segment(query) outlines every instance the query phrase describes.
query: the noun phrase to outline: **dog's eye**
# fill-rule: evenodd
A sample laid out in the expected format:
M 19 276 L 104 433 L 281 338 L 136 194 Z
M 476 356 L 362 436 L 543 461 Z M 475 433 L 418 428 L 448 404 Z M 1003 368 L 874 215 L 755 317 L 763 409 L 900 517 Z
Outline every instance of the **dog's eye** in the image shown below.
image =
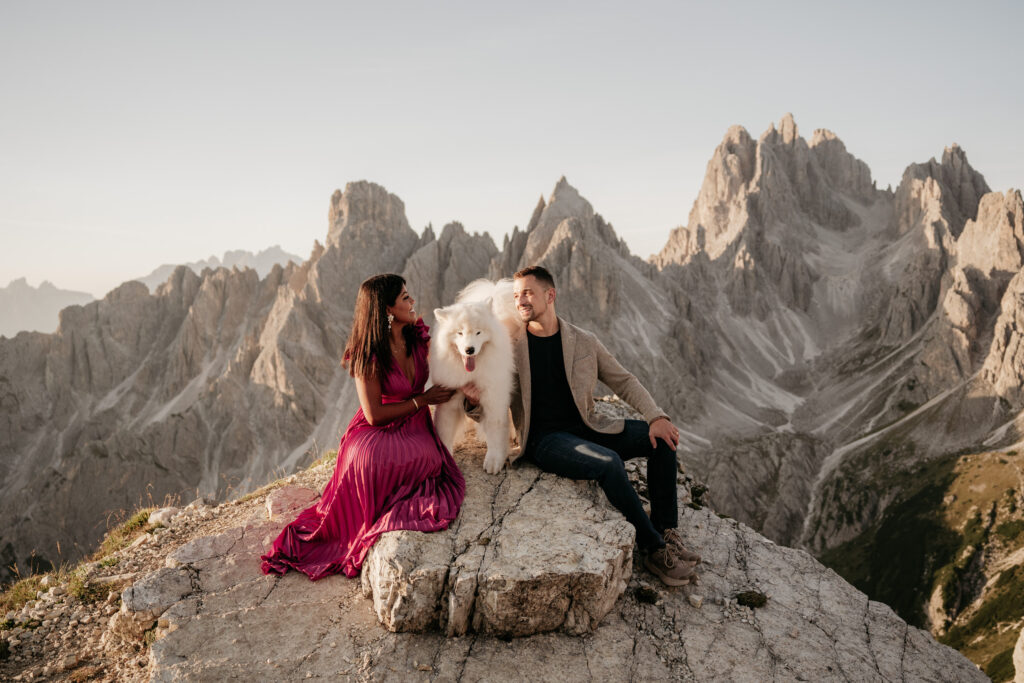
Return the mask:
M 476 335 L 480 335 L 481 333 L 482 332 L 478 331 L 477 330 Z
M 462 336 L 463 334 L 463 332 L 461 331 L 456 332 L 457 336 Z

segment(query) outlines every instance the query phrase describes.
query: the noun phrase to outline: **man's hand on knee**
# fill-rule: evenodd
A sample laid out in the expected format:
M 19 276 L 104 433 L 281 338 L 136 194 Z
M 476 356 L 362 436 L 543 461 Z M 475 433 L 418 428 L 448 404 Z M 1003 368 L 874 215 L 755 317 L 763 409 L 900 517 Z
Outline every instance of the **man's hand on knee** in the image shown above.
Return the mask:
M 649 437 L 652 448 L 657 448 L 657 444 L 656 440 L 660 438 L 674 450 L 677 450 L 679 441 L 679 430 L 670 421 L 667 417 L 660 417 L 650 424 L 649 429 Z

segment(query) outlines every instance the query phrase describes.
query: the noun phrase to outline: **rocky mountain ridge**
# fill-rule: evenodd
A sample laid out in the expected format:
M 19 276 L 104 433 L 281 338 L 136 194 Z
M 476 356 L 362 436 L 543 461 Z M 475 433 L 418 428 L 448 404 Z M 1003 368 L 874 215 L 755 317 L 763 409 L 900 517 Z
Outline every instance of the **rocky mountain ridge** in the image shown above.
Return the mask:
M 5 566 L 31 552 L 53 561 L 56 542 L 86 548 L 100 535 L 106 510 L 131 507 L 148 482 L 155 499 L 186 490 L 221 498 L 245 491 L 308 460 L 312 447 L 334 443 L 358 403 L 350 380 L 338 365 L 358 282 L 377 271 L 404 272 L 424 315 L 473 278 L 506 276 L 525 264 L 542 263 L 556 275 L 561 316 L 596 332 L 675 419 L 683 431 L 684 461 L 715 490 L 718 508 L 780 542 L 823 553 L 863 534 L 905 495 L 913 472 L 956 450 L 980 446 L 1009 449 L 1022 439 L 1020 385 L 1024 376 L 1018 318 L 1023 315 L 1024 204 L 1019 191 L 993 192 L 955 144 L 937 159 L 909 166 L 895 191 L 876 189 L 867 167 L 830 131 L 816 131 L 808 142 L 788 115 L 755 140 L 739 126 L 730 129 L 710 159 L 705 180 L 686 225 L 673 231 L 661 252 L 648 263 L 632 255 L 614 230 L 564 178 L 537 204 L 524 231 L 516 227 L 500 246 L 455 224 L 419 235 L 408 225 L 401 200 L 374 183 L 351 183 L 330 200 L 327 237 L 303 264 L 276 268 L 262 280 L 250 271 L 176 272 L 151 295 L 128 283 L 88 306 L 67 308 L 56 333 L 0 341 L 0 547 Z
M 241 270 L 248 268 L 255 270 L 260 279 L 266 278 L 276 264 L 285 267 L 290 261 L 297 264 L 303 261 L 301 257 L 284 251 L 279 245 L 275 245 L 256 252 L 244 250 L 228 250 L 220 257 L 213 255 L 205 259 L 181 264 L 163 264 L 147 275 L 134 279 L 148 286 L 150 291 L 154 291 L 170 277 L 179 265 L 184 265 L 198 275 L 202 274 L 205 269 L 215 270 L 219 268 L 237 268 Z
M 56 329 L 59 311 L 70 305 L 84 305 L 95 299 L 90 293 L 59 289 L 48 281 L 42 281 L 38 287 L 30 286 L 24 277 L 13 280 L 5 287 L 0 288 L 0 336 L 13 337 L 19 332 L 25 330 L 29 331 L 48 332 Z

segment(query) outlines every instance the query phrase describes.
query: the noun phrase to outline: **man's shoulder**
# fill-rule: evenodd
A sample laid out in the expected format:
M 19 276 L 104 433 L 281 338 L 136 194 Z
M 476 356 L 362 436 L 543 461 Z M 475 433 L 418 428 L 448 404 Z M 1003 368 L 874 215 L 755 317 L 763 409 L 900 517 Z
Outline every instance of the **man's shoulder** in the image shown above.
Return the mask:
M 559 319 L 560 327 L 563 331 L 567 329 L 577 335 L 581 335 L 596 339 L 597 339 L 596 335 L 592 332 L 586 329 L 572 323 L 560 317 Z
M 582 341 L 587 344 L 603 346 L 599 338 L 594 332 L 571 323 L 560 318 L 560 323 L 562 326 L 563 331 L 567 331 L 575 337 L 575 343 L 579 344 Z

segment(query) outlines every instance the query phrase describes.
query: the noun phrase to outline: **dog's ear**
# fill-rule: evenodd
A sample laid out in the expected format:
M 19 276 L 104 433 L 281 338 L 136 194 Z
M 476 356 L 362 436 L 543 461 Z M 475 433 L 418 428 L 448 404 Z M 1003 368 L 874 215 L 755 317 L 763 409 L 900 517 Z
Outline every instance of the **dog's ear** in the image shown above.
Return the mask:
M 442 308 L 434 308 L 434 314 L 435 320 L 440 323 L 445 320 L 447 316 L 447 312 Z
M 493 296 L 489 296 L 481 302 L 489 309 L 493 308 L 492 307 Z

